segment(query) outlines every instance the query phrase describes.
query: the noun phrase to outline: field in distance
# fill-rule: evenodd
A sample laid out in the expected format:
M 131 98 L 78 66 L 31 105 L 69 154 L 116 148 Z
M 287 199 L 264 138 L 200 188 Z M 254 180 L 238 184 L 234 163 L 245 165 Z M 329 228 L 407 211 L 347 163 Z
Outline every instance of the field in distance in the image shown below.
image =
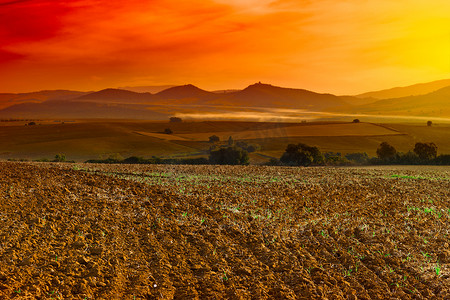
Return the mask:
M 36 121 L 36 125 L 24 126 L 29 122 L 0 122 L 0 159 L 14 158 L 37 159 L 46 158 L 51 159 L 57 154 L 65 154 L 68 160 L 83 161 L 90 159 L 105 159 L 109 157 L 119 157 L 140 156 L 148 158 L 154 156 L 188 158 L 207 156 L 210 146 L 209 137 L 216 134 L 223 145 L 230 136 L 236 141 L 240 140 L 260 145 L 260 149 L 251 154 L 251 163 L 255 164 L 267 162 L 271 157 L 279 158 L 289 143 L 304 143 L 318 147 L 323 152 L 339 152 L 344 153 L 365 152 L 374 157 L 378 145 L 385 140 L 399 151 L 406 152 L 413 149 L 416 142 L 434 142 L 438 147 L 438 153 L 443 154 L 450 153 L 450 124 L 437 124 L 430 126 L 423 124 L 387 124 L 340 122 L 319 122 L 295 123 L 216 121 L 171 123 L 167 122 L 133 121 L 116 120 L 76 121 L 66 122 L 48 120 L 44 121 Z M 173 134 L 165 134 L 164 129 L 170 129 Z

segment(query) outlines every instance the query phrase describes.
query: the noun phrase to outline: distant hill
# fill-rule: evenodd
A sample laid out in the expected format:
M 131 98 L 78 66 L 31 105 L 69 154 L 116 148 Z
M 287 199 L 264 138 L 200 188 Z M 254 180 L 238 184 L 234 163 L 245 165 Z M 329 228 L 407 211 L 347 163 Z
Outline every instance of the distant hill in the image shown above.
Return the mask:
M 404 97 L 398 98 L 380 100 L 366 105 L 355 106 L 349 111 L 375 114 L 385 114 L 408 115 L 422 116 L 439 117 L 450 117 L 450 86 L 446 87 L 425 95 Z
M 0 109 L 16 104 L 20 103 L 29 102 L 41 102 L 51 100 L 63 100 L 76 98 L 89 93 L 87 92 L 73 91 L 67 90 L 46 90 L 44 91 L 33 92 L 27 93 L 0 93 Z
M 73 100 L 80 101 L 91 101 L 95 102 L 118 103 L 129 104 L 140 103 L 144 103 L 152 101 L 154 99 L 154 95 L 147 93 L 138 93 L 126 90 L 116 89 L 108 88 L 110 89 L 105 89 L 100 91 L 87 94 Z
M 132 91 L 132 92 L 143 93 L 150 93 L 154 94 L 170 88 L 173 87 L 177 86 L 175 85 L 158 85 L 156 86 L 132 86 L 118 87 L 118 89 Z
M 258 83 L 249 86 L 243 90 L 234 92 L 227 93 L 221 97 L 216 99 L 215 104 L 224 103 L 222 104 L 258 107 L 262 106 L 267 107 L 277 107 L 300 108 L 312 110 L 323 109 L 338 106 L 347 105 L 347 103 L 337 96 L 329 94 L 321 94 L 302 89 L 283 88 L 266 84 Z
M 158 120 L 168 120 L 168 115 L 150 110 L 144 105 L 132 105 L 99 103 L 78 101 L 48 101 L 41 103 L 27 103 L 17 104 L 0 111 L 0 118 L 8 118 L 12 116 L 15 118 L 25 119 L 30 118 L 53 119 L 65 118 L 80 119 L 135 119 Z
M 399 87 L 383 90 L 371 92 L 363 93 L 354 97 L 363 98 L 389 99 L 398 98 L 410 96 L 424 95 L 438 90 L 445 87 L 450 86 L 450 79 L 443 79 L 445 80 L 440 80 L 427 83 L 422 83 L 404 87 Z
M 186 99 L 197 100 L 201 102 L 205 100 L 217 98 L 217 96 L 215 93 L 206 91 L 199 88 L 193 85 L 189 84 L 188 85 L 178 86 L 167 89 L 160 92 L 155 95 L 158 99 L 163 100 L 177 100 Z

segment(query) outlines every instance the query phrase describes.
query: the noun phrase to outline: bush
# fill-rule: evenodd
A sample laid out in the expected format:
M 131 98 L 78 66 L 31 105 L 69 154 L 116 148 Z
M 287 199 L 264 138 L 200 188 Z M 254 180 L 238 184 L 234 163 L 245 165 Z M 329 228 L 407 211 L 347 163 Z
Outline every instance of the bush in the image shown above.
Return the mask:
M 249 159 L 248 152 L 242 149 L 235 147 L 229 147 L 225 148 L 221 148 L 218 150 L 210 152 L 209 161 L 211 164 L 230 165 L 249 165 Z
M 170 128 L 166 128 L 164 131 L 165 134 L 172 134 L 173 132 Z
M 245 150 L 250 153 L 259 150 L 261 148 L 260 145 L 256 144 L 251 144 L 244 141 L 236 141 L 235 144 L 238 147 L 243 148 L 241 149 Z
M 394 157 L 394 156 L 397 152 L 395 148 L 387 143 L 388 142 L 382 142 L 376 151 L 378 158 L 383 159 L 388 159 Z
M 109 157 L 111 158 L 103 159 L 93 159 L 85 161 L 85 163 L 96 163 L 113 164 L 118 164 L 123 162 L 123 160 L 121 159 L 113 158 Z
M 319 165 L 324 163 L 323 157 L 321 153 L 317 147 L 313 147 L 300 143 L 296 145 L 294 144 L 289 144 L 286 149 L 280 160 L 284 164 L 294 166 L 308 166 L 312 164 Z
M 280 160 L 279 160 L 275 158 L 271 158 L 265 165 L 270 166 L 281 166 L 283 165 Z
M 148 160 L 145 159 L 141 157 L 132 156 L 123 160 L 122 162 L 128 164 L 141 164 L 148 163 Z
M 432 126 L 432 121 L 427 121 L 427 126 Z
M 178 117 L 170 117 L 170 121 L 171 123 L 175 123 L 182 122 L 182 119 Z
M 345 158 L 352 162 L 359 164 L 366 164 L 369 160 L 368 154 L 364 152 L 365 153 L 350 153 L 345 155 Z
M 54 160 L 52 161 L 57 162 L 62 162 L 66 161 L 66 158 L 64 154 L 56 154 Z
M 410 151 L 409 150 L 406 154 L 400 153 L 396 153 L 396 155 L 392 158 L 392 162 L 393 164 L 408 165 L 416 165 L 421 163 L 420 159 L 419 158 L 414 152 Z
M 359 119 L 355 119 L 354 118 L 353 123 L 360 123 L 360 120 Z
M 211 143 L 215 143 L 220 141 L 220 138 L 218 136 L 214 135 L 213 135 L 209 137 L 209 142 Z
M 433 160 L 432 163 L 438 165 L 450 165 L 450 155 L 446 154 L 448 155 L 440 155 Z
M 416 143 L 415 146 L 414 151 L 421 160 L 430 160 L 436 158 L 437 154 L 437 146 L 433 143 Z
M 335 153 L 333 152 L 327 152 L 323 154 L 325 164 L 330 165 L 349 165 L 351 164 L 346 158 L 342 156 L 340 152 Z

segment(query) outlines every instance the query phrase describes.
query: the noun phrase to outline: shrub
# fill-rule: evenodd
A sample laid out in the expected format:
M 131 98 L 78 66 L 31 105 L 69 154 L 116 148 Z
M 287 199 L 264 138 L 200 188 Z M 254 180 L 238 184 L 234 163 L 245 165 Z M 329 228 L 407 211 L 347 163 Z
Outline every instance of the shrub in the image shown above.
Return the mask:
M 244 141 L 236 141 L 235 144 L 238 147 L 243 148 L 241 149 L 245 150 L 250 153 L 259 150 L 261 148 L 260 145 L 256 144 L 251 144 Z
M 182 119 L 178 117 L 170 117 L 170 121 L 171 123 L 175 123 L 182 122 Z
M 210 153 L 209 160 L 210 164 L 231 165 L 249 165 L 249 159 L 248 152 L 242 149 L 235 147 L 228 147 L 226 148 L 221 148 L 217 150 Z
M 170 128 L 166 128 L 164 131 L 165 134 L 172 134 L 173 132 Z
M 440 155 L 433 160 L 433 164 L 440 165 L 450 165 L 450 155 L 446 154 L 448 155 Z
M 220 141 L 219 137 L 215 135 L 213 135 L 209 137 L 209 142 L 211 143 L 215 143 Z
M 327 152 L 323 154 L 323 155 L 325 162 L 328 165 L 349 165 L 351 164 L 346 158 L 342 156 L 340 152 L 335 153 L 333 152 Z
M 122 162 L 128 164 L 142 164 L 147 163 L 149 162 L 145 159 L 141 157 L 133 156 L 132 156 L 123 160 Z
M 315 165 L 323 164 L 324 161 L 321 153 L 317 147 L 313 147 L 300 143 L 296 145 L 294 144 L 289 144 L 286 149 L 280 160 L 283 164 L 295 166 L 308 166 L 312 164 L 317 164 Z
M 368 162 L 369 158 L 367 153 L 365 152 L 363 153 L 350 153 L 345 155 L 345 158 L 349 160 L 358 164 L 364 164 Z
M 420 160 L 418 156 L 413 152 L 412 151 L 408 151 L 406 154 L 400 153 L 395 153 L 397 154 L 393 157 L 392 162 L 393 164 L 408 165 L 415 165 L 420 164 Z
M 427 126 L 432 126 L 432 121 L 427 121 Z
M 359 119 L 355 119 L 354 118 L 353 123 L 360 123 L 360 120 Z
M 271 158 L 265 165 L 270 166 L 281 166 L 283 165 L 280 160 L 275 158 Z
M 66 161 L 66 158 L 64 154 L 56 154 L 54 160 L 54 162 L 62 162 Z

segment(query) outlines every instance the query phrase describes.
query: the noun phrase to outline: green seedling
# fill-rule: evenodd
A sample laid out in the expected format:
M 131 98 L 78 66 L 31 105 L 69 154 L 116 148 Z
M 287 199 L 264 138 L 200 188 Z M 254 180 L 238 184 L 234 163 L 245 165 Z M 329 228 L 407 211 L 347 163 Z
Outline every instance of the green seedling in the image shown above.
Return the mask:
M 424 211 L 424 213 L 431 213 L 431 215 L 434 211 L 433 208 L 426 208 L 425 206 Z
M 437 262 L 435 268 L 436 275 L 439 276 L 441 269 L 441 265 L 440 267 L 439 262 Z
M 223 279 L 224 281 L 228 281 L 229 278 L 228 277 L 225 271 L 224 272 Z
M 352 272 L 352 269 L 351 268 L 347 270 L 344 270 L 344 277 L 350 277 Z

